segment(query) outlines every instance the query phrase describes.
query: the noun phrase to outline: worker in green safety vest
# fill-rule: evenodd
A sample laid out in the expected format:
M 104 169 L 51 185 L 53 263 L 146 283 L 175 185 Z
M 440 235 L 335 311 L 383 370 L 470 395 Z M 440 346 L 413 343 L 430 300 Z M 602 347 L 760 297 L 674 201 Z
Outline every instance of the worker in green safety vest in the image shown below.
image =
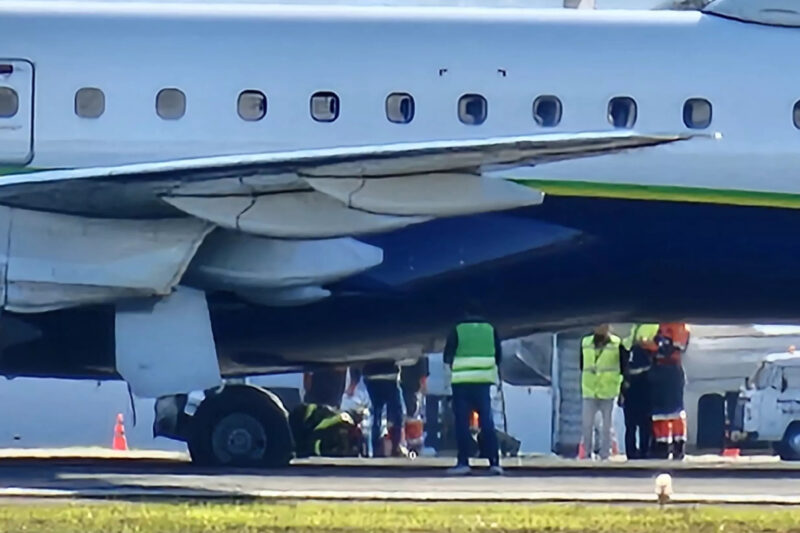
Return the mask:
M 596 414 L 600 412 L 602 420 L 600 451 L 600 458 L 604 460 L 609 458 L 611 447 L 611 435 L 612 415 L 615 401 L 620 392 L 627 361 L 627 351 L 619 337 L 611 333 L 609 324 L 603 324 L 596 327 L 593 334 L 583 337 L 581 341 L 580 354 L 581 378 L 583 402 L 583 442 L 587 457 L 592 457 L 594 426 Z
M 491 401 L 491 386 L 499 383 L 499 366 L 502 355 L 500 340 L 496 330 L 489 322 L 475 314 L 471 314 L 454 328 L 448 336 L 443 355 L 444 362 L 452 368 L 451 379 L 454 420 L 458 451 L 457 465 L 448 472 L 462 476 L 471 472 L 469 461 L 473 441 L 469 425 L 469 417 L 474 410 L 478 413 L 481 435 L 485 446 L 484 453 L 489 460 L 491 473 L 498 475 L 503 473 L 499 463 L 499 456 L 497 436 L 495 431 Z

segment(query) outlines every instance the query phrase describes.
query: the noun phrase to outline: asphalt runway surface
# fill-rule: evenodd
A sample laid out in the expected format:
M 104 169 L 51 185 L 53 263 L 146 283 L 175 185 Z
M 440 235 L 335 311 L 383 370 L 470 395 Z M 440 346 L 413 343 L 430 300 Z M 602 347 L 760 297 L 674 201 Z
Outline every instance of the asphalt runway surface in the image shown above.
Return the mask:
M 610 463 L 600 466 L 563 460 L 509 461 L 504 477 L 492 477 L 479 469 L 470 477 L 452 477 L 445 474 L 448 460 L 434 459 L 372 461 L 363 459 L 346 461 L 328 460 L 306 461 L 281 470 L 203 469 L 195 467 L 182 458 L 133 458 L 120 455 L 108 457 L 0 457 L 0 497 L 7 501 L 48 498 L 181 499 L 329 500 L 338 501 L 419 501 L 648 503 L 656 500 L 654 478 L 661 473 L 670 473 L 673 480 L 673 501 L 677 503 L 764 504 L 800 505 L 800 468 L 796 465 L 776 462 L 754 463 Z

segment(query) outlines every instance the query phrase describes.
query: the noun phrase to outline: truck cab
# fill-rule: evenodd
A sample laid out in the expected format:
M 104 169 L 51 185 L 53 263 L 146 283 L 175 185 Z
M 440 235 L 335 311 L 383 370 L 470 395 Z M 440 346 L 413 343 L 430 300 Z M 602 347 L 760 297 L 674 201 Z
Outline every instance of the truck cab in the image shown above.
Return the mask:
M 771 354 L 764 359 L 756 370 L 746 381 L 740 392 L 731 437 L 734 442 L 746 440 L 770 443 L 783 460 L 800 460 L 800 355 L 792 348 L 788 352 Z

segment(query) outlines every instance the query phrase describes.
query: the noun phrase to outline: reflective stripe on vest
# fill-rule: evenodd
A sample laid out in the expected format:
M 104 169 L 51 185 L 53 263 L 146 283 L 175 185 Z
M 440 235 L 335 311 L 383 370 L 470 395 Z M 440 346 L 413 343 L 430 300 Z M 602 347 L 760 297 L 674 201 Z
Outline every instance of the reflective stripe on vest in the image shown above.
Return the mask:
M 489 323 L 473 322 L 459 324 L 456 328 L 458 343 L 452 366 L 452 384 L 467 383 L 486 383 L 495 384 L 498 380 L 498 373 L 495 358 L 495 334 L 494 329 Z
M 598 350 L 594 344 L 594 335 L 588 335 L 582 339 L 583 372 L 582 377 L 582 394 L 584 398 L 612 399 L 618 396 L 622 380 L 620 372 L 620 356 L 619 352 L 621 341 L 619 337 L 611 334 L 609 341 Z
M 352 418 L 347 412 L 343 412 L 331 416 L 324 419 L 318 423 L 314 430 L 323 430 L 336 425 L 340 423 L 344 423 L 355 424 Z

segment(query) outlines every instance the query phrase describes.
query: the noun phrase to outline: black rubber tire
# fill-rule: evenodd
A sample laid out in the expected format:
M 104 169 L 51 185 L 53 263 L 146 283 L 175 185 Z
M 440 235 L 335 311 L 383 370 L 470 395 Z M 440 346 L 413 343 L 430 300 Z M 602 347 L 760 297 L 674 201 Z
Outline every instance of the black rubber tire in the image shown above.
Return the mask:
M 792 441 L 796 442 L 800 441 L 800 421 L 794 421 L 788 427 L 781 442 L 776 445 L 775 448 L 782 460 L 791 461 L 796 461 L 800 460 L 800 450 L 797 450 L 797 447 L 792 445 Z
M 288 413 L 277 396 L 261 388 L 245 385 L 232 385 L 224 388 L 222 392 L 208 397 L 200 404 L 192 419 L 188 443 L 188 447 L 194 465 L 220 467 L 276 468 L 288 466 L 292 458 L 294 446 L 288 422 Z M 230 424 L 230 415 L 245 419 L 255 425 L 249 428 L 259 431 L 255 432 L 244 430 L 252 439 L 257 449 L 250 455 L 219 453 L 219 446 L 214 446 L 214 435 L 221 423 Z M 256 435 L 264 435 L 263 440 Z
M 696 445 L 698 449 L 712 449 L 717 450 L 721 453 L 724 447 L 725 441 L 725 399 L 722 395 L 716 394 L 706 394 L 701 397 L 698 402 L 697 419 L 697 430 Z

